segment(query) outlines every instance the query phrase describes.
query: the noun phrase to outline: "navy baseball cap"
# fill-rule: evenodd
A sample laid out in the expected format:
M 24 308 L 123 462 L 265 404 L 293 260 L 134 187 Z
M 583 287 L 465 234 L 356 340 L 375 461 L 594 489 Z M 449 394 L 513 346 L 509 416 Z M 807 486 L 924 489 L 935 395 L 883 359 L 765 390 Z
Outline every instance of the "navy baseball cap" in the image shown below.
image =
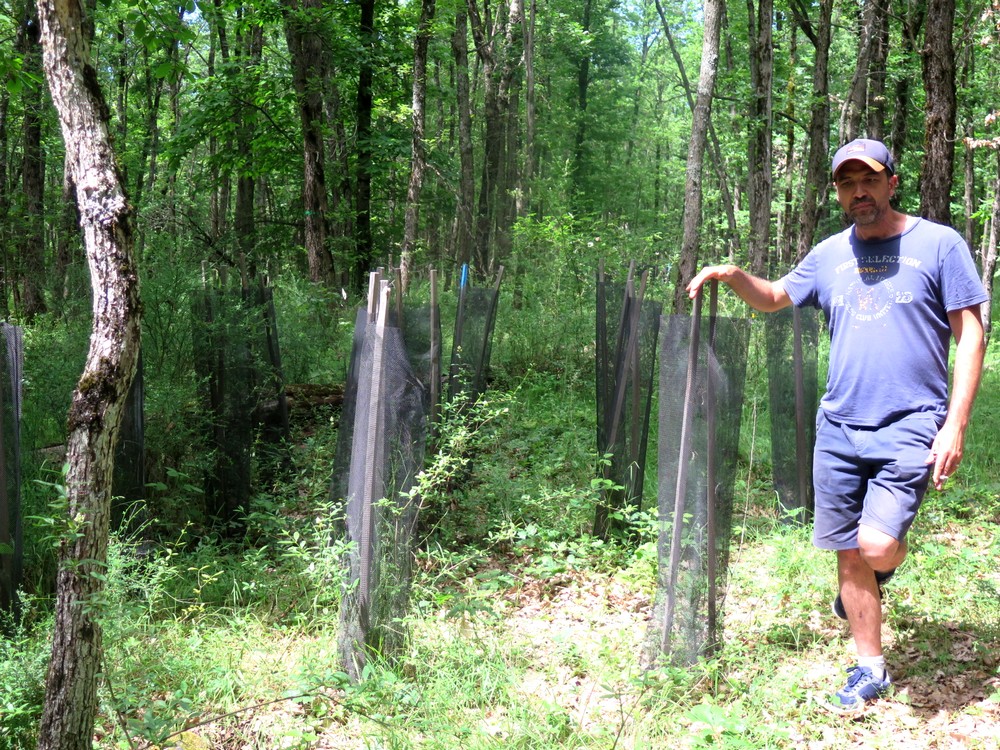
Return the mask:
M 894 162 L 891 154 L 885 145 L 880 141 L 868 139 L 857 139 L 841 147 L 835 154 L 832 164 L 832 171 L 835 180 L 838 169 L 846 162 L 853 160 L 860 161 L 868 166 L 876 172 L 886 171 L 890 175 L 894 174 Z

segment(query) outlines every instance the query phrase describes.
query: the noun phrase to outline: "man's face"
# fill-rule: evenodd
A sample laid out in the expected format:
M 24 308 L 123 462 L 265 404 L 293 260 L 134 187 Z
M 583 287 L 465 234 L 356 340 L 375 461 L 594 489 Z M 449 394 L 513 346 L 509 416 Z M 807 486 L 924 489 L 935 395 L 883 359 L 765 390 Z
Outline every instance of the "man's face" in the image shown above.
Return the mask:
M 899 178 L 895 175 L 889 176 L 885 171 L 877 172 L 863 162 L 851 161 L 846 163 L 839 169 L 835 182 L 839 202 L 843 209 L 857 226 L 870 226 L 878 223 L 890 209 L 890 199 L 894 194 Z

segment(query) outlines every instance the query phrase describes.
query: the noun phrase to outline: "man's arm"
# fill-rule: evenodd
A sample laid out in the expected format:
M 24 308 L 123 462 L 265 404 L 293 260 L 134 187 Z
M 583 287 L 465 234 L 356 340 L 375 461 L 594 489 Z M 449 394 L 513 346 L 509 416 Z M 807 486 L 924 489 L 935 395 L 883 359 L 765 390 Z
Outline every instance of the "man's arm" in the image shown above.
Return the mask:
M 716 279 L 725 283 L 743 300 L 752 307 L 763 312 L 773 312 L 791 305 L 791 300 L 781 284 L 754 276 L 733 265 L 719 265 L 704 267 L 686 287 L 692 300 L 706 281 Z
M 979 304 L 948 312 L 949 322 L 956 341 L 956 350 L 952 378 L 952 387 L 946 420 L 934 441 L 928 463 L 934 462 L 932 478 L 935 488 L 939 490 L 943 487 L 945 480 L 957 470 L 963 455 L 965 434 L 980 381 L 985 350 L 984 332 Z

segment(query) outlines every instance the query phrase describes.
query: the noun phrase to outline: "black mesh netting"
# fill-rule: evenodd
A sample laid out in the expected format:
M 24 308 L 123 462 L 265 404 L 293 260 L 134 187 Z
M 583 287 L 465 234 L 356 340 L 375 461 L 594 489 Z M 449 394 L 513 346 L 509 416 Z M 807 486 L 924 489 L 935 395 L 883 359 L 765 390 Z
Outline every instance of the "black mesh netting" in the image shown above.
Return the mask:
M 17 617 L 19 607 L 17 590 L 21 582 L 23 561 L 23 529 L 20 506 L 21 494 L 21 430 L 24 348 L 22 328 L 0 323 L 3 337 L 0 347 L 0 612 L 8 612 Z
M 597 280 L 596 315 L 596 372 L 597 446 L 601 475 L 611 486 L 602 488 L 600 501 L 595 512 L 594 535 L 603 539 L 611 532 L 620 533 L 624 525 L 619 512 L 627 506 L 641 508 L 646 454 L 661 310 L 661 303 L 644 299 L 645 274 L 637 287 L 631 270 L 624 285 L 611 283 L 600 269 Z
M 143 359 L 140 355 L 136 373 L 127 396 L 115 457 L 112 492 L 113 497 L 112 516 L 112 528 L 119 529 L 124 526 L 126 531 L 133 530 L 138 524 L 138 515 L 135 504 L 144 498 L 146 481 L 144 450 L 144 374 Z
M 449 376 L 449 394 L 453 398 L 463 391 L 472 400 L 486 390 L 502 271 L 493 287 L 474 287 L 467 283 L 465 274 L 460 289 L 455 324 Z
M 422 468 L 432 394 L 432 373 L 439 372 L 440 337 L 432 307 L 406 308 L 392 315 L 387 308 L 388 293 L 383 291 L 376 309 L 358 311 L 331 489 L 332 499 L 344 502 L 345 533 L 349 546 L 338 646 L 343 666 L 352 679 L 358 678 L 372 653 L 391 659 L 403 645 L 404 632 L 402 624 L 408 605 L 412 566 L 412 547 L 420 500 L 413 486 L 418 473 Z
M 281 375 L 272 303 L 269 290 L 208 288 L 195 295 L 194 363 L 196 372 L 203 385 L 203 398 L 211 423 L 210 445 L 214 460 L 205 477 L 206 512 L 212 517 L 228 525 L 239 523 L 252 487 L 251 468 L 255 437 L 263 419 L 265 425 L 274 413 L 278 414 L 267 429 L 261 430 L 262 439 L 274 442 L 288 436 L 287 407 Z
M 677 315 L 665 317 L 661 325 L 659 413 L 659 513 L 660 525 L 657 593 L 644 658 L 649 665 L 664 662 L 687 666 L 714 649 L 721 639 L 721 604 L 727 566 L 749 329 L 749 321 L 700 315 L 700 297 L 693 317 Z M 690 361 L 695 361 L 694 371 L 689 373 Z
M 805 523 L 809 521 L 813 508 L 812 455 L 815 438 L 815 415 L 818 402 L 817 364 L 818 350 L 818 314 L 814 308 L 801 309 L 793 307 L 766 316 L 766 329 L 772 468 L 773 480 L 783 518 Z

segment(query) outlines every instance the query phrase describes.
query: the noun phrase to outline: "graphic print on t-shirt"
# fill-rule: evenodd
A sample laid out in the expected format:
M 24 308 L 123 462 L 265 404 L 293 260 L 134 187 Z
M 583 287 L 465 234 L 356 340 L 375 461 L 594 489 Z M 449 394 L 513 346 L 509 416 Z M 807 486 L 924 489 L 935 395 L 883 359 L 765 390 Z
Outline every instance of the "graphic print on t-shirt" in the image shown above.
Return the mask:
M 923 261 L 907 256 L 879 255 L 852 259 L 839 265 L 835 270 L 838 275 L 845 273 L 849 275 L 837 280 L 840 287 L 846 280 L 847 286 L 843 293 L 833 296 L 832 307 L 844 307 L 855 327 L 883 320 L 895 304 L 905 304 L 913 300 L 912 292 L 899 290 L 893 280 L 898 276 L 901 266 L 918 268 Z

